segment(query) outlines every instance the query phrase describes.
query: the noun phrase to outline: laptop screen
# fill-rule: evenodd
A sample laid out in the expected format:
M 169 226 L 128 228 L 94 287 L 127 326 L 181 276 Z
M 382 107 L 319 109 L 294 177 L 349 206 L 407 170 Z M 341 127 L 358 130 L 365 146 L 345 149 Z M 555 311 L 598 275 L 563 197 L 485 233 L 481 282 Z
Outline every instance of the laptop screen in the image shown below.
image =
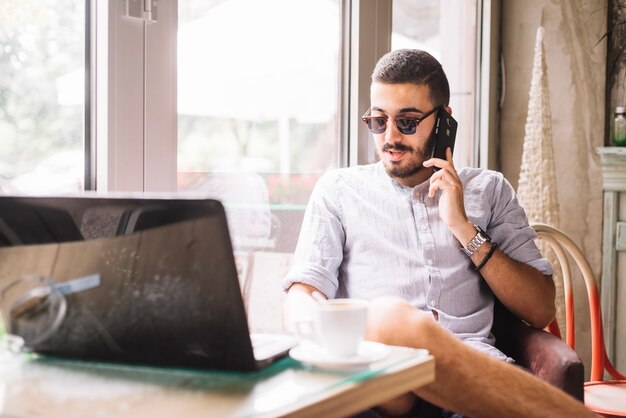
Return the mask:
M 70 197 L 3 197 L 0 202 L 0 282 L 3 317 L 11 331 L 23 337 L 28 349 L 41 353 L 74 358 L 183 367 L 252 370 L 255 366 L 224 208 L 218 201 L 209 199 L 169 199 Z M 45 294 L 18 292 L 23 298 L 8 306 L 11 291 L 38 280 L 36 288 L 41 289 L 41 280 L 52 282 L 52 291 Z

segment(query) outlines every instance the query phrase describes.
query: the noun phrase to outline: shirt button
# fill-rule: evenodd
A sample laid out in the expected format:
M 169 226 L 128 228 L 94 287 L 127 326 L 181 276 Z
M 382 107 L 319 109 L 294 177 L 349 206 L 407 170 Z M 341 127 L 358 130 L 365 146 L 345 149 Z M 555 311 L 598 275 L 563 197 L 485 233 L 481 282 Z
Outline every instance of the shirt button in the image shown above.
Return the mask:
M 431 266 L 433 265 L 433 261 L 431 259 L 427 259 L 429 260 L 426 260 L 427 265 Z

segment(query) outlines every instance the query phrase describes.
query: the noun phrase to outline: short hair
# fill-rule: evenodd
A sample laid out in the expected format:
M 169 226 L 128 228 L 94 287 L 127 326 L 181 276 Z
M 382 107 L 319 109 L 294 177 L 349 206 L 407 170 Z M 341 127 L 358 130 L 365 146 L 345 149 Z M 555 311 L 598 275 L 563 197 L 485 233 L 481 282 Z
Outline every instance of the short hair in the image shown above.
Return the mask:
M 449 105 L 450 93 L 449 84 L 447 78 L 439 61 L 426 51 L 415 49 L 398 49 L 390 52 L 386 54 L 378 61 L 372 74 L 372 81 L 388 84 L 396 84 L 411 83 L 419 85 L 425 85 L 429 87 L 430 99 L 435 106 L 445 105 Z

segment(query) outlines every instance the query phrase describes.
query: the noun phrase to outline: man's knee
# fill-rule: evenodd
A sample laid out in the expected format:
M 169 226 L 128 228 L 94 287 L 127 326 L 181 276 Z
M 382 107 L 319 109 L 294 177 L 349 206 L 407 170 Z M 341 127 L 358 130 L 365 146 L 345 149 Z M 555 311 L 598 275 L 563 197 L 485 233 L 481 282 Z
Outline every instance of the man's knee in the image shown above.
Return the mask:
M 403 299 L 389 296 L 375 299 L 370 303 L 366 339 L 376 341 L 382 342 L 386 344 L 422 348 L 423 342 L 428 340 L 432 328 L 437 326 L 431 316 L 416 309 Z

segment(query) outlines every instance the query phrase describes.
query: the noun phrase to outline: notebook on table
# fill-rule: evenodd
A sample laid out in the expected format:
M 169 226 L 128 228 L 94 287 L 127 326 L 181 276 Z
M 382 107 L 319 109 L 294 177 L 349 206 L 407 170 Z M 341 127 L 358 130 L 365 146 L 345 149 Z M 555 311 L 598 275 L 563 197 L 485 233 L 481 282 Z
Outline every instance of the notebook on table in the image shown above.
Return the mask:
M 47 296 L 26 294 L 12 309 L 3 308 L 3 315 L 12 332 L 22 336 L 28 349 L 43 354 L 79 359 L 177 367 L 222 369 L 248 371 L 257 369 L 285 355 L 296 342 L 292 336 L 275 334 L 250 335 L 224 209 L 219 201 L 208 199 L 171 199 L 72 197 L 18 197 L 0 196 L 0 290 L 36 276 L 50 278 L 55 292 Z M 65 312 L 59 321 L 58 306 L 51 302 L 61 293 Z M 25 212 L 30 220 L 23 222 Z M 260 346 L 253 349 L 252 340 Z

